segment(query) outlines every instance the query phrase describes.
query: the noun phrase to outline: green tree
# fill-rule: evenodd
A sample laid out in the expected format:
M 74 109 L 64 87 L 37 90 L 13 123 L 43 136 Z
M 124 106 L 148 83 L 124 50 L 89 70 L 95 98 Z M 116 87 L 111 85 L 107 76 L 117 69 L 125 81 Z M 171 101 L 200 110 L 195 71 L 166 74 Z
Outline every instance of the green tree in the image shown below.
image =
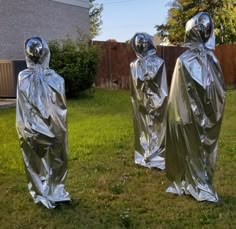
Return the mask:
M 161 35 L 168 35 L 169 40 L 174 44 L 178 44 L 182 43 L 184 39 L 185 29 L 185 25 L 188 20 L 196 14 L 203 11 L 208 12 L 212 16 L 214 23 L 216 35 L 216 39 L 217 43 L 231 43 L 236 42 L 236 33 L 235 29 L 236 15 L 236 7 L 235 0 L 181 0 L 174 0 L 168 4 L 170 8 L 168 11 L 168 15 L 166 24 L 156 25 L 157 33 Z
M 236 1 L 234 0 L 235 3 L 233 3 L 233 0 L 225 0 L 222 8 L 217 11 L 214 16 L 214 23 L 215 27 L 216 39 L 217 43 L 221 44 L 236 43 Z
M 90 33 L 92 37 L 93 38 L 98 35 L 99 35 L 100 31 L 101 31 L 101 27 L 102 23 L 101 14 L 103 10 L 103 5 L 101 4 L 95 3 L 95 0 L 89 0 L 89 11 L 90 29 Z

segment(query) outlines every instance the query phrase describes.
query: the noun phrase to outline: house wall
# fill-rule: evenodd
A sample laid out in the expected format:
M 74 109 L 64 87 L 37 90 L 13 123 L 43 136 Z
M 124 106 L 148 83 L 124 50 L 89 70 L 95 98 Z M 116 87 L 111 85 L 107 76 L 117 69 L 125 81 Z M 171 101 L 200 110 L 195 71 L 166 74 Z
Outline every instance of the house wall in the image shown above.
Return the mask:
M 88 11 L 89 1 L 83 0 L 0 0 L 0 59 L 24 59 L 24 51 L 23 44 L 26 39 L 33 36 L 41 36 L 48 41 L 54 39 L 62 39 L 69 35 L 73 38 L 78 37 L 78 28 L 86 33 L 89 33 L 89 13 Z

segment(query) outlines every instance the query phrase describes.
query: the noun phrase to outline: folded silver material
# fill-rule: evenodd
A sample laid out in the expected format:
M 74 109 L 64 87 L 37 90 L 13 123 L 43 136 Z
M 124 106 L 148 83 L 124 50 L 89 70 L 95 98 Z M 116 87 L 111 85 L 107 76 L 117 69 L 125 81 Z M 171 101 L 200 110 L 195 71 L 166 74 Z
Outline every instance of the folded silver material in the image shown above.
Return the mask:
M 218 197 L 213 185 L 213 178 L 217 153 L 218 140 L 223 116 L 226 94 L 221 68 L 219 63 L 213 52 L 215 45 L 215 40 L 212 20 L 208 14 L 203 12 L 196 15 L 186 23 L 186 31 L 185 44 L 189 49 L 182 54 L 177 60 L 173 75 L 168 104 L 167 113 L 166 162 L 166 170 L 168 179 L 172 182 L 167 191 L 178 194 L 189 194 L 199 201 L 205 201 L 218 202 Z
M 25 49 L 26 61 L 28 69 L 20 72 L 18 77 L 17 94 L 16 126 L 18 134 L 24 163 L 28 181 L 28 188 L 35 203 L 41 203 L 48 208 L 54 208 L 58 202 L 70 201 L 69 195 L 64 188 L 64 183 L 67 172 L 67 160 L 68 156 L 67 137 L 67 111 L 64 87 L 64 82 L 63 78 L 56 74 L 53 70 L 49 69 L 50 52 L 47 44 L 41 37 L 33 37 L 25 41 Z
M 154 44 L 153 37 L 145 33 L 136 33 L 132 39 L 131 43 L 137 57 L 130 65 L 131 71 L 131 97 L 133 112 L 133 117 L 135 141 L 135 163 L 149 168 L 154 167 L 164 170 L 165 166 L 165 143 L 166 121 L 166 111 L 168 92 L 165 64 L 163 60 L 156 55 L 156 45 Z

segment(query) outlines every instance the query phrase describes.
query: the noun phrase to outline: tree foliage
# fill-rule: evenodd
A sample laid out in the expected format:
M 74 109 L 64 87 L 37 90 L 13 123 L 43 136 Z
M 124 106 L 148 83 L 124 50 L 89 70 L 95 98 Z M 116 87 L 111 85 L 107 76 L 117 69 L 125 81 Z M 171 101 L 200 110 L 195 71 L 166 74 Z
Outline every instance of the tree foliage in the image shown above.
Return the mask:
M 101 4 L 95 3 L 95 0 L 89 0 L 89 11 L 90 29 L 90 33 L 92 37 L 93 38 L 98 35 L 99 35 L 100 31 L 101 31 L 101 27 L 102 23 L 101 14 L 103 10 L 103 5 Z
M 188 20 L 196 14 L 203 11 L 208 12 L 212 16 L 214 23 L 216 38 L 217 43 L 232 43 L 236 42 L 236 25 L 235 27 L 236 19 L 236 5 L 235 0 L 181 0 L 174 0 L 168 4 L 170 8 L 168 11 L 168 15 L 166 24 L 156 25 L 157 33 L 161 35 L 168 35 L 169 41 L 175 44 L 180 44 L 184 39 L 185 29 L 185 25 Z

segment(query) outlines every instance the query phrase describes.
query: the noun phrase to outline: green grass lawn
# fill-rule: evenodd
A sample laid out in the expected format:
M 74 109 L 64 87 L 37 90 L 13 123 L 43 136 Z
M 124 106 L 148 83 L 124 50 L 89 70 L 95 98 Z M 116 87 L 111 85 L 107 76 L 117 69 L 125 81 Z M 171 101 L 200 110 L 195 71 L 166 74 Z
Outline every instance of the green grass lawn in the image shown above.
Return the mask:
M 67 179 L 66 186 L 72 197 L 72 204 L 61 206 L 53 210 L 49 210 L 40 205 L 35 205 L 28 192 L 24 170 L 15 127 L 15 108 L 0 110 L 0 228 L 106 228 L 232 228 L 236 228 L 236 104 L 236 91 L 228 91 L 227 101 L 219 146 L 218 159 L 215 177 L 215 186 L 220 198 L 220 202 L 216 204 L 204 202 L 199 202 L 188 196 L 177 196 L 165 192 L 168 183 L 164 172 L 154 169 L 148 169 L 134 165 L 133 132 L 131 105 L 128 91 L 97 90 L 94 95 L 86 96 L 79 100 L 68 100 L 69 151 L 69 173 Z

